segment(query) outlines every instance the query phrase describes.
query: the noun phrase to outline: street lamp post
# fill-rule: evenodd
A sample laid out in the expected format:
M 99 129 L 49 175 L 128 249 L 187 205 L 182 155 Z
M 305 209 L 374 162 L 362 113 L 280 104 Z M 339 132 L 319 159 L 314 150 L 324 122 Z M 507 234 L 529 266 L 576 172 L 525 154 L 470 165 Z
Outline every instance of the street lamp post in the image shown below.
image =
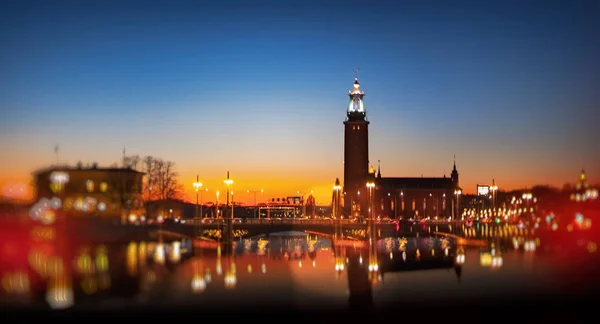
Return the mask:
M 532 200 L 533 196 L 532 193 L 525 193 L 522 195 L 522 199 L 526 201 L 526 207 L 529 208 L 529 201 Z
M 229 171 L 227 171 L 227 177 L 224 181 L 227 190 L 226 197 L 226 202 L 225 215 L 223 215 L 224 219 L 224 229 L 227 229 L 226 235 L 223 236 L 226 238 L 228 244 L 232 244 L 233 236 L 233 203 L 231 204 L 232 206 L 231 214 L 228 218 L 226 214 L 229 210 L 230 198 L 230 194 L 232 194 L 231 189 L 232 184 L 233 186 L 233 181 L 229 175 Z
M 375 182 L 368 182 L 367 181 L 366 186 L 368 190 L 368 213 L 369 221 L 368 219 L 369 229 L 369 245 L 370 247 L 375 244 L 374 243 L 376 239 L 375 220 L 374 222 L 373 215 L 373 191 L 375 186 Z
M 341 187 L 339 179 L 336 179 L 335 186 L 334 184 L 333 188 L 335 192 L 335 196 L 333 210 L 333 218 L 336 219 L 340 218 L 340 194 L 342 187 Z
M 199 196 L 199 192 L 201 188 L 204 185 L 200 182 L 199 181 L 199 177 L 197 174 L 196 182 L 193 183 L 196 193 L 196 202 L 195 215 L 196 223 L 198 220 L 198 214 Z
M 453 218 L 454 219 L 456 219 L 458 216 L 460 212 L 460 204 L 459 200 L 462 193 L 463 192 L 459 189 L 456 189 L 454 192 L 455 199 L 453 200 L 453 204 L 456 204 L 455 208 L 453 205 L 453 215 L 456 211 L 456 213 Z
M 148 185 L 148 199 L 146 209 L 146 219 L 149 219 L 150 217 L 150 205 L 152 194 L 152 186 L 150 182 Z
M 369 198 L 368 205 L 368 213 L 369 219 L 373 220 L 373 192 L 375 185 L 376 184 L 372 182 L 368 182 L 366 185 L 369 193 L 368 200 Z
M 205 188 L 203 192 L 201 189 L 200 194 L 200 219 L 204 218 L 203 217 L 203 193 L 204 191 L 208 192 L 208 188 Z
M 234 216 L 234 205 L 235 207 L 234 200 L 234 193 L 235 192 L 231 191 L 231 217 L 233 220 Z
M 341 226 L 340 200 L 340 194 L 342 188 L 340 184 L 339 178 L 337 178 L 333 187 L 334 191 L 334 199 L 332 208 L 333 213 L 332 215 L 334 226 L 334 238 L 340 238 L 343 236 Z
M 218 219 L 219 217 L 219 198 L 220 192 L 218 191 L 216 191 L 216 196 L 215 213 L 215 219 Z
M 492 185 L 490 188 L 490 189 L 492 193 L 492 205 L 493 211 L 495 214 L 496 209 L 496 205 L 497 195 L 498 186 L 496 185 L 495 184 L 495 179 L 493 179 L 492 184 Z
M 225 184 L 227 189 L 226 198 L 226 210 L 228 209 L 230 200 L 230 188 L 232 184 L 233 186 L 233 181 L 229 176 L 229 171 L 227 171 L 227 177 L 224 181 Z M 233 216 L 232 214 L 231 216 Z
M 401 207 L 400 205 L 401 211 L 401 216 L 399 217 L 403 218 L 404 216 L 404 195 L 403 191 L 400 192 L 401 202 Z
M 257 208 L 258 210 L 256 199 L 256 195 L 258 192 L 262 193 L 265 191 L 262 189 L 258 190 L 247 190 L 248 193 L 253 193 L 254 199 L 254 218 L 257 218 Z M 259 213 L 259 217 L 260 219 L 260 215 Z

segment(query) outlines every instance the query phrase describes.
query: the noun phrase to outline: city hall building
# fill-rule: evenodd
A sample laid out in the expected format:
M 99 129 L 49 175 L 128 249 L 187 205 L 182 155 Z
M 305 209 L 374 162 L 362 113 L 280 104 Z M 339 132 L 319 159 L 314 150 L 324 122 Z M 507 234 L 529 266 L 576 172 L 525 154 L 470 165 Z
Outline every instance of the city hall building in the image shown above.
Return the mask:
M 374 217 L 406 218 L 449 217 L 454 214 L 458 217 L 460 193 L 459 176 L 455 162 L 449 177 L 386 177 L 382 177 L 380 165 L 376 171 L 369 163 L 368 130 L 370 123 L 367 119 L 365 106 L 363 101 L 365 94 L 360 88 L 359 80 L 355 78 L 353 89 L 349 91 L 349 103 L 344 124 L 344 170 L 343 193 L 342 197 L 345 217 L 368 217 L 369 209 L 372 205 Z

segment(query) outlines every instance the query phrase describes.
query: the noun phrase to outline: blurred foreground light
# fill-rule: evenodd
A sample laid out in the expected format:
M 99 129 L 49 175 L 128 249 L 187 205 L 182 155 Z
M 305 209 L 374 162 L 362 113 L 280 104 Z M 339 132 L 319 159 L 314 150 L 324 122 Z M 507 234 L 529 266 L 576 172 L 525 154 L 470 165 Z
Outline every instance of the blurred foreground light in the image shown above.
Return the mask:
M 494 256 L 492 257 L 491 266 L 493 268 L 497 268 L 502 267 L 503 263 L 503 259 L 502 256 Z
M 519 242 L 517 238 L 513 238 L 513 246 L 515 250 L 519 249 Z
M 527 240 L 524 244 L 524 250 L 530 252 L 532 252 L 536 250 L 536 242 L 532 240 L 528 241 Z
M 58 197 L 53 197 L 50 201 L 51 208 L 54 209 L 60 209 L 62 206 L 62 202 L 60 198 Z
M 56 219 L 56 214 L 54 210 L 50 209 L 46 210 L 42 213 L 42 217 L 39 220 L 45 225 L 50 225 L 54 223 Z
M 587 248 L 590 253 L 593 253 L 597 251 L 597 244 L 594 242 L 590 242 L 587 244 Z
M 206 268 L 205 273 L 204 280 L 205 278 L 206 283 L 210 283 L 212 280 L 212 276 L 209 268 Z
M 371 264 L 370 264 L 368 268 L 370 270 L 368 271 L 374 272 L 378 271 L 378 265 L 377 263 L 373 263 Z
M 465 256 L 464 254 L 460 254 L 456 256 L 455 263 L 459 265 L 460 265 L 464 264 L 465 260 Z
M 169 260 L 174 263 L 178 263 L 179 262 L 181 258 L 180 247 L 180 242 L 178 241 L 176 241 L 172 243 L 171 248 L 169 254 Z
M 30 288 L 29 282 L 29 278 L 25 272 L 17 272 L 15 273 L 6 273 L 2 279 L 2 286 L 7 293 L 21 294 L 28 293 Z
M 230 289 L 235 288 L 235 287 L 237 283 L 237 279 L 235 274 L 231 272 L 228 272 L 225 276 L 224 280 L 225 286 L 226 288 Z
M 50 287 L 47 291 L 46 296 L 46 300 L 52 309 L 64 309 L 73 306 L 74 302 L 72 289 L 69 287 L 60 285 L 55 287 Z
M 165 254 L 164 245 L 161 243 L 155 247 L 154 256 L 154 261 L 159 264 L 164 264 L 165 260 Z
M 59 184 L 64 184 L 68 182 L 69 180 L 69 174 L 65 172 L 59 171 L 55 171 L 51 173 L 49 179 L 52 182 L 50 183 Z
M 192 292 L 195 293 L 200 293 L 205 290 L 207 285 L 205 279 L 202 275 L 198 274 L 195 274 L 192 279 L 191 286 Z
M 480 265 L 484 267 L 487 267 L 492 265 L 492 255 L 489 253 L 487 253 L 483 252 L 485 253 L 480 253 Z
M 88 295 L 92 295 L 96 293 L 98 290 L 98 285 L 97 281 L 94 277 L 90 276 L 82 279 L 81 283 L 81 287 L 84 293 Z

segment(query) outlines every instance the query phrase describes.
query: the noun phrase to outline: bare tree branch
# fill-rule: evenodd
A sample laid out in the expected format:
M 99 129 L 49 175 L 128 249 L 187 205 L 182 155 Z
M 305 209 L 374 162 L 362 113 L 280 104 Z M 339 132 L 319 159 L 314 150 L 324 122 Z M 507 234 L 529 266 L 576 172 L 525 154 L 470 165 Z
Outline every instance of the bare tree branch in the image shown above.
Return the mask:
M 160 204 L 164 201 L 172 199 L 178 199 L 182 197 L 184 186 L 178 182 L 178 177 L 179 175 L 176 170 L 176 166 L 174 162 L 164 160 L 150 156 L 147 156 L 141 159 L 142 170 L 146 175 L 145 187 L 143 193 L 147 204 L 154 201 Z M 151 214 L 147 208 L 146 214 Z M 140 159 L 135 162 L 139 163 Z

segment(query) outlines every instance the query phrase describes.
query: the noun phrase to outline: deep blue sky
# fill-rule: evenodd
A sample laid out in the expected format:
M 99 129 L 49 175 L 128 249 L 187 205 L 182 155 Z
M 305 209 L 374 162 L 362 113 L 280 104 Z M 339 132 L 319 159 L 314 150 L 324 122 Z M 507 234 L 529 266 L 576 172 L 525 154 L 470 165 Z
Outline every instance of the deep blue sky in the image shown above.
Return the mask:
M 294 180 L 271 186 L 274 192 L 323 188 L 324 197 L 334 179 L 342 174 L 342 125 L 355 66 L 360 68 L 359 78 L 366 94 L 365 105 L 371 125 L 370 154 L 373 165 L 381 159 L 384 176 L 441 176 L 449 173 L 455 153 L 465 190 L 474 191 L 475 184 L 495 181 L 509 187 L 546 183 L 558 185 L 575 180 L 580 169 L 585 166 L 591 179 L 600 179 L 600 152 L 598 124 L 600 105 L 600 8 L 597 1 L 239 1 L 164 1 L 7 1 L 0 5 L 0 137 L 4 178 L 25 179 L 31 169 L 54 162 L 53 147 L 59 142 L 61 162 L 96 161 L 106 164 L 118 160 L 125 145 L 130 153 L 157 155 L 177 162 L 184 177 L 193 178 L 197 172 L 208 181 L 221 179 L 227 167 L 248 187 L 270 186 L 256 178 Z M 244 160 L 231 161 L 242 152 Z

